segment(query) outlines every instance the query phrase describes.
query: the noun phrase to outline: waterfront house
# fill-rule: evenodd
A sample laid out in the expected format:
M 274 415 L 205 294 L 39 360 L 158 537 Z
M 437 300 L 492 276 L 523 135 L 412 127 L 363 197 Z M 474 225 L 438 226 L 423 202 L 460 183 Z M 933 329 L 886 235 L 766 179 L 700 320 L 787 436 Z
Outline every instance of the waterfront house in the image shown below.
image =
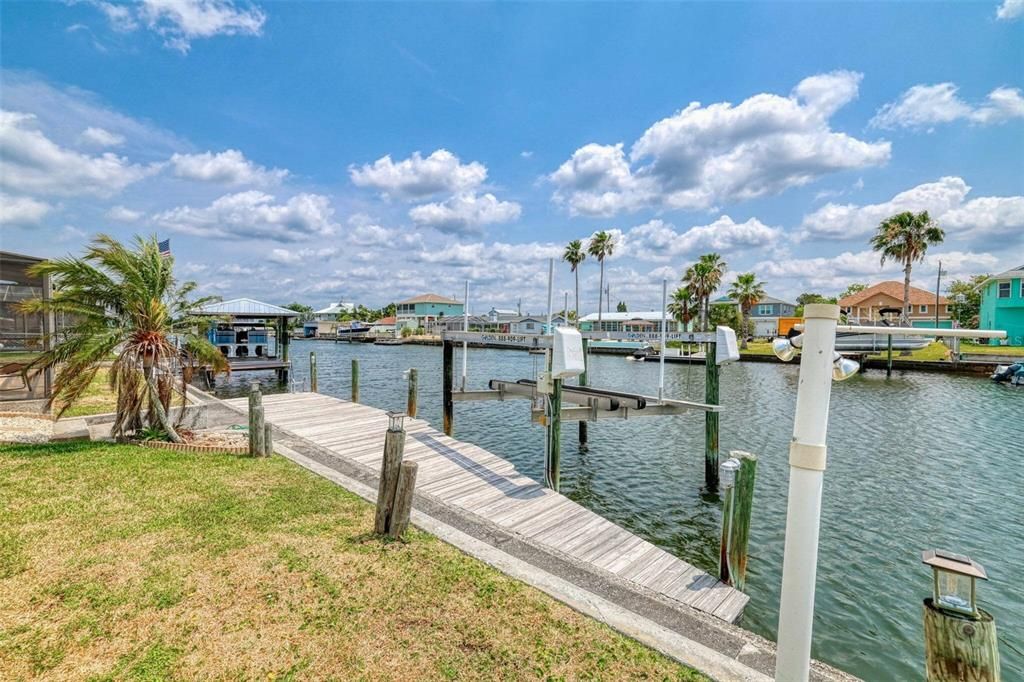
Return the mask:
M 398 327 L 419 328 L 427 328 L 430 323 L 443 318 L 463 315 L 463 303 L 437 294 L 427 293 L 398 302 L 396 315 Z
M 392 337 L 396 336 L 396 332 L 397 320 L 396 316 L 387 316 L 370 323 L 369 335 L 379 337 Z
M 637 311 L 635 312 L 607 312 L 602 314 L 600 326 L 598 322 L 598 313 L 592 313 L 581 317 L 579 327 L 581 331 L 599 331 L 622 332 L 626 331 L 661 332 L 662 311 Z M 667 332 L 683 331 L 681 325 L 669 316 L 667 320 Z
M 335 336 L 337 332 L 337 322 L 343 318 L 354 314 L 356 307 L 354 303 L 348 302 L 342 300 L 327 307 L 314 312 L 314 319 L 316 323 L 315 336 L 331 337 Z
M 1006 344 L 1017 346 L 1024 346 L 1024 264 L 1018 267 L 991 277 L 979 285 L 981 300 L 979 319 L 979 328 L 989 330 L 1005 330 L 1007 334 Z M 997 339 L 991 339 L 990 344 L 997 345 L 1001 341 Z
M 751 307 L 748 316 L 753 323 L 753 336 L 771 338 L 779 335 L 779 317 L 790 317 L 795 316 L 796 304 L 767 295 Z M 713 301 L 711 305 L 734 305 L 739 307 L 739 303 L 727 296 L 723 296 Z
M 520 335 L 533 335 L 546 333 L 547 321 L 547 315 L 540 315 L 536 316 L 524 316 L 514 318 L 508 321 L 508 333 Z M 565 318 L 560 315 L 552 316 L 552 327 L 562 327 L 567 325 Z
M 885 281 L 871 286 L 864 290 L 840 299 L 838 305 L 851 321 L 870 322 L 879 322 L 885 318 L 880 312 L 883 308 L 903 308 L 903 281 Z M 936 293 L 910 286 L 910 311 L 909 320 L 912 327 L 934 327 L 936 323 Z M 943 328 L 952 328 L 952 322 L 948 299 L 939 295 L 938 302 L 938 327 Z
M 506 321 L 513 318 L 522 316 L 520 311 L 512 309 L 505 309 L 491 308 L 485 315 L 490 322 L 494 323 Z

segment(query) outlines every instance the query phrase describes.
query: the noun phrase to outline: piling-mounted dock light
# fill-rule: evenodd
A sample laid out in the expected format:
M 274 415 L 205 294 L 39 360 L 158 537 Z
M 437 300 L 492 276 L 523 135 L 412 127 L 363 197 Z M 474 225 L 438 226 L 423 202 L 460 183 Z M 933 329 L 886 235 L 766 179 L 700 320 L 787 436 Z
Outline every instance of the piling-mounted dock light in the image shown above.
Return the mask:
M 803 333 L 789 338 L 775 338 L 772 343 L 772 350 L 779 359 L 785 362 L 791 361 L 796 356 L 796 351 L 803 347 Z M 857 361 L 843 356 L 837 352 L 833 352 L 833 362 L 832 377 L 834 381 L 843 381 L 858 373 L 860 366 Z
M 719 466 L 719 474 L 720 484 L 723 489 L 728 489 L 735 486 L 736 473 L 740 467 L 740 461 L 733 457 L 723 460 Z
M 936 608 L 972 618 L 978 618 L 980 614 L 976 601 L 976 579 L 988 580 L 985 568 L 967 556 L 939 550 L 927 550 L 922 553 L 922 562 L 933 568 L 933 604 Z
M 399 411 L 388 411 L 387 416 L 389 421 L 388 426 L 388 430 L 394 432 L 398 432 L 403 430 L 404 419 L 407 415 L 403 412 Z

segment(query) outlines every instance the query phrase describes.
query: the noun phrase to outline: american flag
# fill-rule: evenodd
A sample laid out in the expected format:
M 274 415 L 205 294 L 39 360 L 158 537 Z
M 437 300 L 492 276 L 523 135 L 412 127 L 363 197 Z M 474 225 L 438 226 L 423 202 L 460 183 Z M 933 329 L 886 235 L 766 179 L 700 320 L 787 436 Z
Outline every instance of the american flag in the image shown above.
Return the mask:
M 160 255 L 166 257 L 171 255 L 170 242 L 171 240 L 168 239 L 158 242 L 158 247 Z

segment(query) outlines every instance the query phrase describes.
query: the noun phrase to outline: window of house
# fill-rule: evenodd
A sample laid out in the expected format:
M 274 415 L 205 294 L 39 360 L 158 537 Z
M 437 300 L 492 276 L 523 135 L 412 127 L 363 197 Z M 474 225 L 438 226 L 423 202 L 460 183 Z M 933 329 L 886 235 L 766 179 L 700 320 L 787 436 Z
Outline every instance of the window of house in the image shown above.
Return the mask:
M 928 306 L 926 305 L 920 305 L 919 308 L 919 312 L 922 313 L 927 313 L 928 311 Z
M 1021 279 L 1020 294 L 1021 298 L 1024 298 L 1024 278 Z
M 770 304 L 763 304 L 758 306 L 758 315 L 764 316 L 768 316 L 773 314 L 773 306 Z
M 1011 290 L 1011 282 L 998 282 L 998 298 L 1010 298 Z

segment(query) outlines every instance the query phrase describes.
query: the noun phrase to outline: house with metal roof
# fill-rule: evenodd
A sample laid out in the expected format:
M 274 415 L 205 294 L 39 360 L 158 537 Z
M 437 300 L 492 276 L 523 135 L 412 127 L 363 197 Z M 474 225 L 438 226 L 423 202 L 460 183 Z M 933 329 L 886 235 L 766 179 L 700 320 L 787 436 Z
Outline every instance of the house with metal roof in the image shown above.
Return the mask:
M 427 293 L 397 302 L 396 307 L 397 326 L 401 328 L 405 327 L 414 328 L 427 328 L 430 323 L 444 318 L 463 315 L 463 303 L 453 299 L 431 293 Z
M 605 312 L 600 314 L 600 323 L 598 313 L 592 313 L 581 317 L 579 327 L 581 331 L 608 331 L 612 332 L 629 331 L 653 331 L 660 332 L 663 313 L 659 311 Z M 669 316 L 667 320 L 667 331 L 672 332 L 683 330 L 680 324 Z
M 989 278 L 980 285 L 981 301 L 979 316 L 979 328 L 989 330 L 1005 330 L 1007 334 L 1007 345 L 1024 346 L 1024 265 L 1017 267 Z M 991 344 L 998 344 L 1000 340 L 992 339 Z

